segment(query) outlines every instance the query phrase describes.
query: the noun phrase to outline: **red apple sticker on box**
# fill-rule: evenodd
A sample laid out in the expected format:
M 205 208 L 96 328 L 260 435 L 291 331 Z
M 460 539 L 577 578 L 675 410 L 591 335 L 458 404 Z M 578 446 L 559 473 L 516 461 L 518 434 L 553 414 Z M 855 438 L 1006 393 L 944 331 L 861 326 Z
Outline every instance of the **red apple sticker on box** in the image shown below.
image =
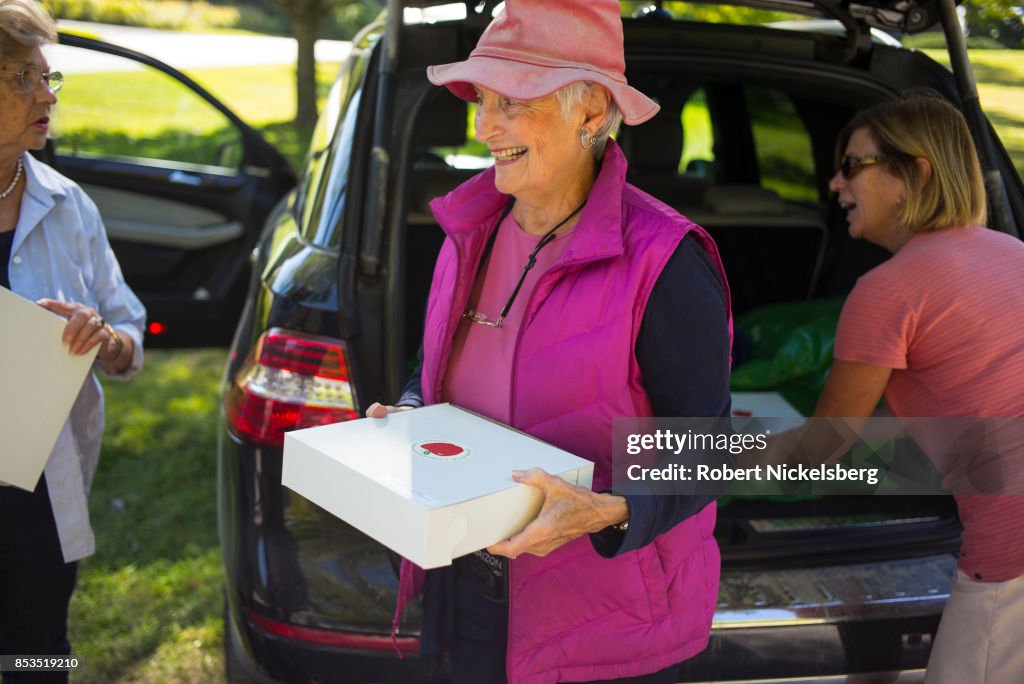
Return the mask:
M 471 454 L 469 449 L 457 443 L 446 440 L 423 440 L 412 444 L 411 447 L 414 453 L 434 460 L 445 461 L 458 461 L 466 458 Z

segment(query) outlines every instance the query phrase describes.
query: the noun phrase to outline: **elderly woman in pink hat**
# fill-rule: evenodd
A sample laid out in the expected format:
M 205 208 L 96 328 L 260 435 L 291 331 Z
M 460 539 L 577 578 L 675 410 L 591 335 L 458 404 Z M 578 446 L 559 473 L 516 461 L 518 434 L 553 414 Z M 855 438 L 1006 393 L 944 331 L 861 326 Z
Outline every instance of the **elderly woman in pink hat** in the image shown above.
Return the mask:
M 707 644 L 719 580 L 719 552 L 713 537 L 716 511 L 709 498 L 657 496 L 615 490 L 611 481 L 613 416 L 723 416 L 729 414 L 730 304 L 725 275 L 714 243 L 703 229 L 625 181 L 627 162 L 611 137 L 621 123 L 639 124 L 656 114 L 659 105 L 628 85 L 624 73 L 623 32 L 617 0 L 508 0 L 466 61 L 428 68 L 428 78 L 476 104 L 476 137 L 490 149 L 495 165 L 430 205 L 447 238 L 439 255 L 429 298 L 420 370 L 396 407 L 371 406 L 368 416 L 443 401 L 460 404 L 595 462 L 595 491 L 569 485 L 539 470 L 514 473 L 516 480 L 541 489 L 546 499 L 539 517 L 514 538 L 456 561 L 452 568 L 428 573 L 404 563 L 395 625 L 409 599 L 424 590 L 423 653 L 448 653 L 456 683 L 675 682 L 678 664 L 703 650 Z

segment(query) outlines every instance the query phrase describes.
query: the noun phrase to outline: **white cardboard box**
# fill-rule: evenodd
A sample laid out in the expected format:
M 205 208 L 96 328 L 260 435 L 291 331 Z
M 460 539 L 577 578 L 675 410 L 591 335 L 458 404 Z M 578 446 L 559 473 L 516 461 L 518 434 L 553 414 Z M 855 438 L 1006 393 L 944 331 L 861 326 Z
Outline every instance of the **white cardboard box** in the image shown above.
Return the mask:
M 731 396 L 732 400 L 732 415 L 738 417 L 796 418 L 803 417 L 782 395 L 776 392 L 732 392 Z
M 511 471 L 538 467 L 575 485 L 591 488 L 594 463 L 448 403 L 393 414 L 384 419 L 363 419 L 289 432 L 284 441 L 283 484 L 425 569 L 449 565 L 453 559 L 509 538 L 536 517 L 542 503 L 539 489 L 514 482 Z
M 732 392 L 731 396 L 732 402 L 732 417 L 737 418 L 759 418 L 770 420 L 772 428 L 778 432 L 797 428 L 805 423 L 806 418 L 780 394 L 776 392 Z

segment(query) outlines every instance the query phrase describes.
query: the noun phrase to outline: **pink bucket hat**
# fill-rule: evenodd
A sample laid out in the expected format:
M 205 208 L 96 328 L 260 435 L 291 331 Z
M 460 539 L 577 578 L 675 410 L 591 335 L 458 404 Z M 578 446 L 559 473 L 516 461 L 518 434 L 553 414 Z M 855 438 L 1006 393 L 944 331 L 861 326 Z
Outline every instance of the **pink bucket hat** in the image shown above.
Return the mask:
M 428 67 L 427 76 L 433 84 L 446 86 L 458 97 L 472 102 L 476 97 L 472 84 L 479 85 L 513 99 L 531 100 L 545 96 L 573 82 L 593 81 L 607 88 L 621 111 L 625 124 L 636 125 L 654 116 L 660 107 L 653 101 L 627 84 L 624 72 L 623 30 L 618 0 L 507 0 L 504 7 L 485 30 L 476 47 L 466 61 Z

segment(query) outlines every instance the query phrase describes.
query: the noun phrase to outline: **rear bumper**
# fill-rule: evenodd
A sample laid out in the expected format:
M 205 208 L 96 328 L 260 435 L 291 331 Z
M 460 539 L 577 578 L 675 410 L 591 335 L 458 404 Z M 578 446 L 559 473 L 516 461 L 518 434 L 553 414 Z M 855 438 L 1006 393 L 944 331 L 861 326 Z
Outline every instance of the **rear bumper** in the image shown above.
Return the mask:
M 759 572 L 723 571 L 710 644 L 706 650 L 683 665 L 681 681 L 842 681 L 865 682 L 918 681 L 926 665 L 934 636 L 956 572 L 955 558 L 947 554 L 904 560 Z
M 915 644 L 901 636 L 908 629 L 927 629 L 936 622 L 915 623 L 869 621 L 852 626 L 832 625 L 752 628 L 741 630 L 714 630 L 707 650 L 684 664 L 678 682 L 760 682 L 775 684 L 843 683 L 860 684 L 922 682 L 931 637 Z M 393 653 L 369 653 L 317 647 L 266 633 L 245 620 L 238 612 L 229 611 L 229 624 L 225 624 L 225 639 L 234 639 L 237 660 L 251 680 L 260 684 L 292 682 L 317 682 L 432 683 L 441 684 L 449 681 L 443 674 L 445 666 L 408 656 L 401 660 Z M 881 667 L 864 668 L 867 663 Z
M 784 627 L 776 625 L 736 629 L 714 629 L 707 649 L 682 665 L 679 682 L 821 681 L 882 682 L 892 681 L 901 674 L 913 681 L 913 670 L 924 671 L 938 619 L 924 618 L 916 620 L 865 620 L 860 622 Z
M 925 669 L 916 669 L 899 672 L 876 672 L 851 675 L 842 675 L 826 676 L 803 678 L 743 679 L 736 682 L 736 684 L 776 684 L 919 684 L 924 682 Z M 715 682 L 693 683 L 690 684 L 731 684 L 719 680 Z

